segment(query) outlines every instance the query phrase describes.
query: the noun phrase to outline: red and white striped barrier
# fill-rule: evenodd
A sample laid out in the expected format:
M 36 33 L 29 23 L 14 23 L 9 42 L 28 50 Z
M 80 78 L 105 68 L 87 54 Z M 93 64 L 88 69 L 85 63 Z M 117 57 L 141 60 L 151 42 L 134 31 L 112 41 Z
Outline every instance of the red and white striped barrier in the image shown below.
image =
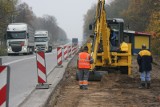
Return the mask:
M 73 56 L 76 52 L 77 54 L 78 49 L 78 45 L 74 45 L 73 47 L 72 45 L 72 54 Z
M 71 46 L 69 44 L 68 49 L 68 57 L 71 57 Z
M 64 60 L 67 60 L 68 56 L 68 46 L 64 46 Z
M 9 95 L 9 71 L 7 66 L 0 66 L 0 107 L 8 107 Z
M 45 53 L 42 51 L 39 52 L 38 51 L 36 57 L 37 61 L 37 65 L 38 79 L 38 83 L 42 84 L 47 82 L 46 71 L 45 57 Z
M 76 52 L 75 52 L 76 54 L 79 50 L 79 45 L 77 45 L 76 48 Z
M 75 46 L 72 45 L 72 55 L 76 54 L 75 53 Z
M 57 67 L 63 66 L 62 65 L 62 47 L 57 47 Z

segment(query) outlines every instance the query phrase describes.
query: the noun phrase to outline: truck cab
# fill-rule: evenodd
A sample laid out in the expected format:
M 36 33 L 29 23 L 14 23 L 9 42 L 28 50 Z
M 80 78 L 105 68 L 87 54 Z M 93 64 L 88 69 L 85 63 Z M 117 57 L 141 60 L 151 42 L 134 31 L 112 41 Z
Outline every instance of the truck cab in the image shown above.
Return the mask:
M 24 23 L 12 23 L 8 25 L 6 35 L 7 51 L 8 55 L 13 54 L 21 54 L 19 53 L 26 54 L 33 53 L 34 51 L 34 32 L 32 28 L 28 25 Z
M 40 31 L 36 31 L 35 34 L 34 38 L 35 40 L 35 52 L 39 51 L 50 52 L 52 51 L 52 44 L 50 40 L 48 31 L 42 30 L 38 30 Z
M 72 46 L 77 46 L 78 44 L 78 38 L 72 38 Z

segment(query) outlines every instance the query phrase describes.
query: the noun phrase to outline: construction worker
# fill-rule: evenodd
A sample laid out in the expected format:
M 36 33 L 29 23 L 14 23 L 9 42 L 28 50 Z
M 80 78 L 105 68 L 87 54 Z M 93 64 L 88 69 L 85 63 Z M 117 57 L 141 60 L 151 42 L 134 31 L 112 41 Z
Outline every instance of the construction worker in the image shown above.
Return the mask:
M 83 90 L 88 89 L 88 82 L 89 74 L 89 70 L 91 66 L 91 63 L 93 63 L 93 60 L 88 52 L 88 48 L 89 47 L 85 46 L 82 52 L 79 53 L 78 58 L 78 64 L 77 62 L 78 66 L 78 71 L 79 69 L 78 74 L 78 76 L 80 89 L 85 89 Z
M 141 81 L 139 89 L 140 88 L 146 88 L 144 87 L 149 88 L 150 88 L 150 82 L 151 80 L 150 73 L 152 69 L 152 65 L 151 64 L 153 59 L 152 58 L 151 52 L 146 49 L 146 45 L 144 44 L 142 45 L 142 49 L 138 54 L 137 60 L 139 67 L 140 77 Z

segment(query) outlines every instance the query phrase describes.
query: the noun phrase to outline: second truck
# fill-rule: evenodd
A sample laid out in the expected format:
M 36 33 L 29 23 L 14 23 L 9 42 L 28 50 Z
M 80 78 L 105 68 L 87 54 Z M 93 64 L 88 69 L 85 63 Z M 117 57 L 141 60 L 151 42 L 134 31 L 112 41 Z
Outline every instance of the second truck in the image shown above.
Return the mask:
M 45 30 L 39 30 L 35 31 L 35 37 L 34 35 L 35 45 L 35 52 L 40 51 L 48 52 L 52 52 L 52 41 L 51 41 L 49 36 L 49 32 Z

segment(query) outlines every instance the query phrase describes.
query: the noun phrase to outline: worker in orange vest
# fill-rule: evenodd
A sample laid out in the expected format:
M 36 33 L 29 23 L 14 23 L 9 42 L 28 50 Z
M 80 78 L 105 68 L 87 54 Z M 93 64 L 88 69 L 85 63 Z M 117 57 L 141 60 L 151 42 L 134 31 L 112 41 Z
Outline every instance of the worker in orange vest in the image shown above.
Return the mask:
M 78 66 L 78 71 L 79 69 L 78 74 L 78 76 L 80 89 L 84 89 L 84 90 L 88 89 L 88 85 L 89 71 L 90 68 L 92 63 L 93 63 L 93 60 L 88 52 L 88 48 L 89 47 L 85 46 L 82 52 L 79 53 L 78 58 L 78 64 L 77 62 Z

